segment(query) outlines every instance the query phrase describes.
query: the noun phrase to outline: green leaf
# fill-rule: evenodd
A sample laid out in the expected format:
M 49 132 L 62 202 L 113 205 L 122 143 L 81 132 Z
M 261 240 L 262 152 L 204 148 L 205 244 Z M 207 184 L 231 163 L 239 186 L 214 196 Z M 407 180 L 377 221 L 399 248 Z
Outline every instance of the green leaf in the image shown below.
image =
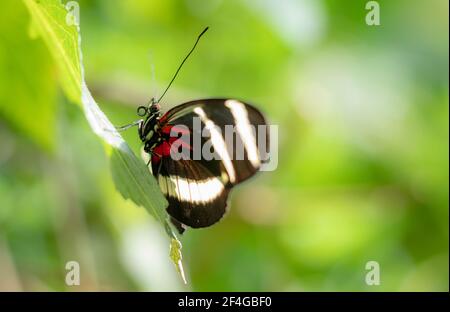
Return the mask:
M 18 132 L 29 138 L 35 143 L 49 152 L 54 148 L 56 116 L 56 81 L 54 73 L 54 66 L 47 56 L 48 52 L 42 41 L 30 40 L 28 33 L 29 16 L 25 7 L 13 0 L 2 1 L 2 8 L 0 12 L 0 66 L 0 118 L 5 121 Z
M 105 148 L 110 158 L 112 174 L 115 185 L 124 198 L 130 199 L 138 205 L 146 208 L 148 212 L 160 222 L 171 239 L 170 256 L 176 266 L 178 271 L 185 281 L 181 261 L 181 245 L 168 222 L 166 210 L 167 202 L 161 193 L 155 180 L 142 160 L 138 159 L 99 107 L 92 96 L 84 80 L 81 49 L 80 45 L 81 39 L 79 27 L 66 24 L 67 11 L 59 0 L 23 0 L 30 12 L 35 26 L 47 45 L 58 66 L 62 86 L 68 98 L 81 105 L 92 131 L 102 139 L 105 144 Z
M 47 45 L 54 59 L 58 68 L 61 85 L 69 99 L 76 103 L 80 103 L 81 95 L 81 85 L 82 78 L 80 58 L 79 40 L 77 28 L 66 23 L 66 17 L 68 13 L 60 1 L 50 0 L 23 0 L 31 14 L 32 19 L 30 27 L 30 32 L 34 37 L 35 32 L 39 33 Z

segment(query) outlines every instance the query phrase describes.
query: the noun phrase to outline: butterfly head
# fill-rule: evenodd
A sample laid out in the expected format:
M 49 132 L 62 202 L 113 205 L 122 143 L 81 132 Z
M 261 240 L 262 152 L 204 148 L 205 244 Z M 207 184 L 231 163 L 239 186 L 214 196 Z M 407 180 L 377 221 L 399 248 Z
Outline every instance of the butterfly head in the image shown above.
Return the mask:
M 159 116 L 160 114 L 160 106 L 158 101 L 157 103 L 153 97 L 149 102 L 147 106 L 140 106 L 137 108 L 137 112 L 138 116 L 148 118 L 152 117 L 156 115 Z

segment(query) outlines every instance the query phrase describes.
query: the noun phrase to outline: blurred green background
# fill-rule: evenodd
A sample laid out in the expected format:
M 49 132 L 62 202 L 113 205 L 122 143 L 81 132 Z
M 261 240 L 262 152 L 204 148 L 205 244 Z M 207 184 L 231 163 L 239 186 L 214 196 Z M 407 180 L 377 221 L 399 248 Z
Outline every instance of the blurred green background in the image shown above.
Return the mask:
M 279 165 L 275 172 L 265 172 L 233 191 L 228 216 L 211 228 L 188 231 L 181 237 L 188 285 L 183 285 L 168 257 L 168 242 L 163 230 L 144 210 L 125 200 L 115 191 L 107 159 L 99 139 L 91 131 L 80 108 L 66 100 L 58 84 L 58 73 L 46 46 L 30 28 L 30 15 L 21 1 L 3 0 L 0 21 L 0 290 L 68 290 L 321 291 L 449 291 L 449 203 L 448 182 L 449 158 L 448 27 L 448 0 L 418 1 L 381 1 L 381 26 L 367 26 L 365 1 L 261 0 L 79 1 L 84 62 L 88 86 L 108 117 L 118 126 L 136 120 L 135 108 L 161 93 L 201 29 L 211 27 L 163 101 L 163 109 L 197 98 L 232 97 L 254 102 L 273 124 L 279 125 Z M 66 261 L 77 260 L 81 267 L 81 286 L 65 286 Z M 368 287 L 365 282 L 367 261 L 378 261 L 381 271 L 381 285 Z M 135 128 L 123 135 L 137 153 L 141 147 Z

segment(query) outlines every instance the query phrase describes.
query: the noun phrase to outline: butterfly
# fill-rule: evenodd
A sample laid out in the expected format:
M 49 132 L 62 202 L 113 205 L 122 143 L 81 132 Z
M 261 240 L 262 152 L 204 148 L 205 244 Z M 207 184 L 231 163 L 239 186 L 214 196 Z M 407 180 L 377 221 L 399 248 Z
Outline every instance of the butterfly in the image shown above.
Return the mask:
M 262 113 L 252 105 L 235 99 L 224 98 L 196 100 L 179 105 L 162 114 L 159 103 L 176 76 L 179 70 L 194 49 L 202 35 L 206 32 L 207 28 L 199 35 L 193 47 L 181 64 L 165 91 L 157 101 L 152 99 L 147 106 L 138 106 L 137 114 L 143 118 L 129 125 L 121 127 L 121 131 L 137 124 L 139 137 L 143 144 L 143 157 L 148 159 L 147 165 L 156 179 L 162 192 L 168 201 L 167 211 L 172 222 L 179 232 L 183 233 L 187 226 L 194 228 L 208 227 L 219 221 L 227 211 L 227 200 L 231 189 L 255 174 L 266 160 L 269 138 L 267 123 Z

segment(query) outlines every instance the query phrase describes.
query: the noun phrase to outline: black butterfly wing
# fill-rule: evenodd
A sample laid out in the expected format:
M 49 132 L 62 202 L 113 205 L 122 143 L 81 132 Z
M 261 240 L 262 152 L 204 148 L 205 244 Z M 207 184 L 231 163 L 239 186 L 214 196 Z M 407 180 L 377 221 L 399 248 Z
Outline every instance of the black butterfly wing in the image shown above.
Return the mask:
M 160 127 L 164 142 L 154 148 L 154 154 L 152 158 L 152 171 L 169 203 L 167 210 L 179 230 L 183 231 L 182 224 L 195 228 L 210 226 L 218 221 L 226 211 L 228 193 L 231 187 L 249 178 L 257 172 L 262 162 L 261 157 L 265 152 L 257 143 L 259 131 L 267 131 L 267 127 L 261 128 L 257 127 L 266 125 L 265 119 L 259 111 L 250 105 L 235 100 L 223 99 L 210 99 L 189 102 L 175 107 L 162 116 L 160 120 Z M 188 147 L 185 159 L 175 160 L 167 151 L 177 143 Z M 210 150 L 215 157 L 204 157 L 202 150 L 209 141 Z M 173 130 L 179 130 L 184 133 L 188 132 L 189 136 L 176 137 Z M 235 130 L 225 139 L 227 125 Z M 265 146 L 268 146 L 268 133 L 264 133 Z M 194 136 L 199 140 L 199 144 L 194 143 Z
M 228 175 L 228 184 L 235 185 L 253 176 L 258 170 L 266 155 L 269 144 L 269 135 L 264 116 L 254 107 L 246 103 L 230 99 L 208 99 L 189 102 L 178 106 L 168 111 L 161 119 L 162 127 L 182 125 L 190 129 L 191 133 L 191 141 L 186 143 L 193 147 L 191 157 L 197 147 L 192 141 L 192 137 L 196 135 L 201 137 L 201 149 L 209 140 L 215 155 L 214 159 L 196 158 L 200 162 L 214 174 L 219 176 Z M 200 130 L 205 132 L 205 127 L 210 130 L 210 135 L 205 137 L 200 136 L 199 127 L 194 127 L 194 119 L 201 120 Z M 258 137 L 264 140 L 263 144 L 258 144 Z M 211 127 L 215 127 L 221 132 L 215 131 Z M 230 135 L 225 137 L 227 131 Z
M 183 231 L 182 224 L 195 228 L 206 227 L 216 223 L 226 213 L 227 200 L 229 189 L 223 182 L 221 178 L 214 175 L 200 163 L 190 160 L 182 160 L 175 161 L 168 157 L 161 157 L 160 167 L 154 166 L 153 171 L 158 182 L 161 190 L 167 199 L 169 204 L 167 211 L 172 218 L 180 223 L 173 222 L 181 233 Z

